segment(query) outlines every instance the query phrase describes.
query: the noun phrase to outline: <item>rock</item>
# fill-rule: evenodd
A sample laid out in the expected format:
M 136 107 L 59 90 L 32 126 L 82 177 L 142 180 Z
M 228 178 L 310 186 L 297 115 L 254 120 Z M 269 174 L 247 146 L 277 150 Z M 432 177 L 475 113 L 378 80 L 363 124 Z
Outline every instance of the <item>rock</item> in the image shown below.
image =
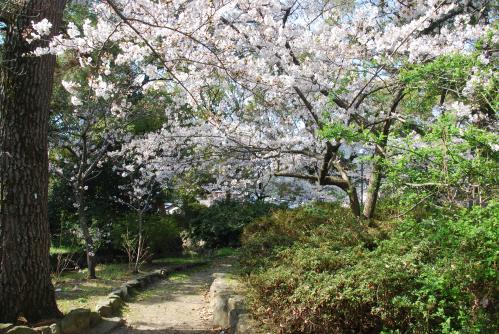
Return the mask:
M 140 288 L 145 288 L 148 284 L 148 278 L 144 276 L 142 277 L 137 278 L 137 280 L 139 283 Z
M 123 299 L 124 300 L 128 300 L 129 296 L 128 289 L 126 285 L 122 285 L 120 288 L 121 292 L 121 296 Z
M 210 287 L 210 295 L 213 299 L 215 295 L 220 294 L 232 294 L 234 290 L 234 282 L 224 277 L 220 277 L 215 279 Z
M 163 269 L 156 269 L 158 270 L 154 270 L 153 273 L 157 274 L 159 278 L 161 278 L 165 276 L 165 270 Z
M 15 326 L 14 325 L 10 323 L 0 323 L 0 333 L 6 333 L 7 331 L 8 330 Z
M 240 314 L 239 317 L 236 328 L 235 329 L 234 334 L 253 334 L 257 331 L 258 327 L 258 323 L 252 318 L 250 314 L 246 313 L 242 314 Z
M 127 296 L 126 298 L 130 298 L 128 297 L 136 293 L 138 288 L 139 288 L 140 284 L 138 281 L 134 280 L 127 282 L 122 285 L 123 288 L 126 288 L 126 292 Z
M 224 328 L 229 327 L 230 325 L 228 301 L 230 295 L 234 293 L 234 283 L 228 279 L 226 275 L 217 275 L 210 288 L 211 306 L 213 314 L 213 322 L 214 326 L 218 326 Z
M 113 313 L 113 310 L 109 300 L 106 300 L 102 302 L 98 304 L 97 305 L 95 311 L 102 317 L 112 317 Z
M 153 283 L 160 279 L 161 279 L 161 275 L 158 274 L 154 272 L 147 274 L 148 280 L 149 278 L 149 283 Z
M 164 277 L 166 277 L 173 271 L 169 268 L 163 268 L 165 269 L 161 269 L 161 275 Z
M 156 278 L 159 279 L 161 279 L 163 275 L 161 272 L 161 269 L 159 272 L 156 270 L 152 272 L 151 275 Z
M 111 293 L 107 295 L 107 299 L 121 299 L 121 296 L 115 293 Z
M 31 324 L 30 328 L 31 327 L 35 328 L 36 327 L 51 327 L 49 326 L 57 322 L 58 320 L 54 318 L 55 319 L 47 319 L 40 321 L 36 323 Z
M 49 326 L 40 326 L 42 327 L 37 327 L 33 328 L 37 333 L 42 334 L 52 334 L 52 332 Z
M 124 284 L 127 288 L 127 291 L 130 295 L 134 293 L 136 289 L 140 288 L 140 283 L 137 279 L 133 279 L 133 280 L 128 281 Z
M 102 318 L 98 312 L 91 312 L 90 315 L 90 327 L 94 327 L 98 324 L 99 324 Z
M 123 325 L 125 321 L 117 317 L 115 318 L 103 318 L 101 322 L 95 327 L 88 331 L 88 334 L 106 334 L 113 330 L 114 329 Z
M 91 313 L 89 309 L 76 309 L 69 312 L 61 321 L 61 329 L 62 333 L 67 334 L 72 334 L 85 333 L 88 329 L 90 325 L 90 321 Z
M 236 296 L 230 297 L 228 301 L 228 310 L 229 324 L 231 328 L 236 328 L 237 323 L 239 318 L 239 315 L 245 313 L 244 297 L 237 295 Z
M 127 287 L 136 288 L 140 286 L 140 284 L 138 280 L 136 279 L 132 279 L 134 280 L 130 280 L 125 283 L 125 284 Z
M 51 325 L 50 324 L 51 334 L 61 334 L 62 332 L 61 333 L 61 328 L 60 323 L 55 323 Z
M 114 312 L 118 312 L 121 308 L 124 303 L 122 299 L 118 296 L 119 297 L 108 297 L 109 303 L 109 304 Z
M 117 297 L 123 298 L 123 292 L 121 288 L 117 288 L 119 289 L 116 289 L 112 291 L 111 292 L 111 293 L 107 295 L 109 296 L 113 295 L 115 296 L 119 296 Z
M 213 273 L 212 276 L 214 279 L 221 278 L 227 278 L 228 276 L 228 274 L 226 273 Z
M 213 298 L 211 304 L 213 315 L 213 325 L 222 328 L 226 328 L 230 326 L 229 320 L 228 305 L 228 300 L 229 296 L 226 294 L 216 294 Z
M 7 334 L 38 334 L 35 330 L 29 327 L 23 326 L 16 326 L 6 331 Z

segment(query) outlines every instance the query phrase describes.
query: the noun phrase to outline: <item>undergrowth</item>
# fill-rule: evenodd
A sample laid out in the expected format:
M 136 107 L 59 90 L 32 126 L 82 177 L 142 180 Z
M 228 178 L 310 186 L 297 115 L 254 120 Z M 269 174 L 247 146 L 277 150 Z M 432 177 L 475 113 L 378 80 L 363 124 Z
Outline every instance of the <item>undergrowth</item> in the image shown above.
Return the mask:
M 498 228 L 499 206 L 492 202 L 488 207 L 457 211 L 450 215 L 434 212 L 421 219 L 409 218 L 404 220 L 380 223 L 374 228 L 354 218 L 347 209 L 332 204 L 316 204 L 293 210 L 278 210 L 246 227 L 243 236 L 243 248 L 240 255 L 242 270 L 248 279 L 251 309 L 269 324 L 270 330 L 280 333 L 497 333 L 499 283 L 497 270 L 499 229 Z

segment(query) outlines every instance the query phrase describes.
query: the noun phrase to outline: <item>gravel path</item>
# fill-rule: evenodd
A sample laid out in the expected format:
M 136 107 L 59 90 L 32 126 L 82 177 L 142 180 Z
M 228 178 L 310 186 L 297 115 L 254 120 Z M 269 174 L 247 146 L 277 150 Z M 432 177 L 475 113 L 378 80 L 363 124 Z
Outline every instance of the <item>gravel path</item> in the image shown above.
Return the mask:
M 208 292 L 213 279 L 212 274 L 218 272 L 226 272 L 230 270 L 230 261 L 225 259 L 216 261 L 211 265 L 197 271 L 188 273 L 185 277 L 181 276 L 171 280 L 162 280 L 141 293 L 128 303 L 124 316 L 128 326 L 115 330 L 111 334 L 206 334 L 219 333 L 220 331 L 213 328 L 212 323 L 212 315 L 209 308 Z

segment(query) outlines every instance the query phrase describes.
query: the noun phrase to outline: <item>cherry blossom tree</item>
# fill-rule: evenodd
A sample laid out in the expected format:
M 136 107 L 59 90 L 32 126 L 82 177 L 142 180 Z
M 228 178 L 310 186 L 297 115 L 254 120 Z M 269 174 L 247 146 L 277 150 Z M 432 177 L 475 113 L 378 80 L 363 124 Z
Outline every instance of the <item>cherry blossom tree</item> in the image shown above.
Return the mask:
M 146 237 L 144 234 L 144 215 L 152 210 L 158 195 L 161 191 L 161 186 L 168 181 L 168 174 L 165 174 L 164 169 L 157 165 L 154 160 L 155 152 L 147 149 L 139 151 L 126 149 L 128 150 L 110 152 L 109 156 L 115 160 L 114 170 L 120 175 L 129 181 L 120 186 L 121 195 L 112 198 L 117 202 L 127 207 L 137 214 L 137 221 L 138 227 L 137 238 L 130 238 L 128 231 L 123 240 L 124 246 L 128 254 L 130 267 L 133 272 L 138 272 L 143 262 L 151 255 L 148 251 L 146 243 Z
M 383 174 L 382 165 L 386 155 L 387 138 L 393 133 L 394 126 L 414 126 L 414 118 L 399 107 L 405 96 L 404 83 L 399 80 L 399 72 L 404 67 L 422 63 L 444 54 L 471 52 L 476 41 L 490 30 L 490 5 L 488 1 L 417 1 L 378 3 L 362 2 L 344 5 L 327 1 L 214 1 L 134 2 L 110 0 L 96 6 L 97 24 L 86 23 L 82 31 L 70 25 L 67 36 L 59 36 L 45 52 L 62 52 L 69 49 L 78 51 L 82 64 L 86 64 L 85 53 L 111 40 L 119 49 L 112 62 L 140 68 L 151 81 L 146 89 L 161 86 L 183 110 L 185 105 L 201 114 L 199 118 L 219 130 L 227 140 L 215 139 L 209 146 L 219 146 L 218 141 L 231 143 L 224 152 L 232 156 L 225 160 L 234 165 L 234 153 L 246 152 L 240 162 L 248 162 L 251 153 L 253 160 L 265 161 L 274 176 L 289 177 L 315 182 L 320 186 L 336 186 L 347 194 L 353 213 L 361 217 L 361 208 L 356 185 L 357 162 L 362 155 L 371 157 L 369 183 L 363 215 L 369 219 L 373 215 Z M 248 131 L 233 132 L 234 128 L 241 129 L 242 123 Z M 234 104 L 234 95 L 239 95 L 238 103 Z
M 96 278 L 95 267 L 96 242 L 92 237 L 90 222 L 91 218 L 87 209 L 87 192 L 89 182 L 101 174 L 102 166 L 108 158 L 107 154 L 113 146 L 118 144 L 120 140 L 125 134 L 125 127 L 131 122 L 132 112 L 124 112 L 132 107 L 132 96 L 135 87 L 133 79 L 122 81 L 117 85 L 112 83 L 111 72 L 107 54 L 103 53 L 100 57 L 89 57 L 87 61 L 92 60 L 92 65 L 83 71 L 76 69 L 73 74 L 66 67 L 68 80 L 62 80 L 62 85 L 68 96 L 69 110 L 61 109 L 53 117 L 53 127 L 50 140 L 52 157 L 51 164 L 51 171 L 62 178 L 72 186 L 74 197 L 74 205 L 77 209 L 79 224 L 86 246 L 87 262 L 89 273 L 89 278 Z M 113 71 L 114 75 L 119 75 L 117 71 Z
M 257 9 L 250 4 L 239 6 L 239 12 L 230 19 L 222 19 L 229 25 L 254 53 L 244 59 L 247 71 L 244 84 L 253 88 L 259 88 L 267 94 L 265 101 L 289 109 L 291 100 L 301 104 L 301 108 L 293 107 L 293 116 L 302 118 L 308 129 L 322 146 L 322 163 L 313 164 L 313 173 L 282 172 L 278 175 L 315 180 L 320 184 L 332 183 L 348 193 L 352 210 L 356 215 L 360 215 L 360 209 L 352 177 L 354 173 L 341 150 L 351 152 L 350 157 L 355 157 L 360 149 L 372 155 L 373 159 L 364 216 L 370 218 L 373 214 L 382 175 L 381 167 L 385 154 L 387 139 L 396 120 L 403 118 L 403 111 L 397 110 L 404 96 L 404 86 L 398 79 L 398 74 L 404 63 L 417 64 L 446 53 L 471 51 L 473 43 L 487 31 L 488 17 L 483 7 L 487 2 L 458 2 L 450 4 L 442 2 L 415 2 L 371 5 L 361 3 L 348 12 L 341 11 L 333 6 L 313 6 L 318 2 L 292 2 L 287 6 L 277 2 Z

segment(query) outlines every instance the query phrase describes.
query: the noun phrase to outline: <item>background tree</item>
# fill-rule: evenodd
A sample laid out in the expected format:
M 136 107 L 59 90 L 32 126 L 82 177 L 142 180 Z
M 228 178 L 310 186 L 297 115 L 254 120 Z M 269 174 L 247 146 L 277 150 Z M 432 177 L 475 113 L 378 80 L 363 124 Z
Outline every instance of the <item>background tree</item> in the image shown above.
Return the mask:
M 130 159 L 129 156 L 134 155 L 134 152 L 128 152 L 128 157 L 124 157 L 125 160 L 118 164 L 116 170 L 122 177 L 127 179 L 127 182 L 120 187 L 120 195 L 115 197 L 114 200 L 127 207 L 135 213 L 137 217 L 137 235 L 130 237 L 128 230 L 125 236 L 123 242 L 129 257 L 129 264 L 130 268 L 134 273 L 138 273 L 141 265 L 151 256 L 147 246 L 147 237 L 144 232 L 144 219 L 147 212 L 153 211 L 154 205 L 161 196 L 161 185 L 165 183 L 164 175 L 145 159 L 137 165 L 138 159 Z M 165 205 L 161 202 L 160 205 Z M 135 154 L 141 154 L 136 152 Z
M 99 240 L 94 240 L 93 236 L 102 235 L 102 229 L 108 229 L 98 222 L 99 209 L 105 209 L 103 204 L 96 203 L 102 200 L 103 191 L 98 191 L 93 185 L 105 182 L 100 176 L 111 171 L 112 162 L 107 163 L 109 151 L 119 146 L 124 137 L 133 133 L 147 132 L 149 127 L 156 129 L 156 111 L 161 102 L 152 107 L 150 101 L 155 99 L 141 92 L 141 86 L 147 82 L 141 72 L 125 66 L 119 66 L 111 61 L 116 44 L 108 33 L 99 37 L 108 36 L 102 42 L 94 47 L 87 46 L 85 54 L 68 52 L 59 58 L 58 75 L 57 95 L 53 102 L 50 143 L 51 149 L 51 169 L 62 185 L 67 185 L 71 188 L 79 227 L 79 234 L 83 239 L 87 255 L 88 273 L 90 278 L 96 278 L 95 270 L 97 259 L 98 244 L 103 245 Z M 79 29 L 87 29 L 90 24 L 88 17 L 92 17 L 90 6 L 74 4 L 69 6 L 66 15 L 68 22 L 67 36 L 77 36 Z M 110 183 L 109 193 L 115 195 L 119 192 L 118 185 L 124 182 Z M 128 208 L 120 207 L 123 212 Z M 109 196 L 103 200 L 107 202 Z

